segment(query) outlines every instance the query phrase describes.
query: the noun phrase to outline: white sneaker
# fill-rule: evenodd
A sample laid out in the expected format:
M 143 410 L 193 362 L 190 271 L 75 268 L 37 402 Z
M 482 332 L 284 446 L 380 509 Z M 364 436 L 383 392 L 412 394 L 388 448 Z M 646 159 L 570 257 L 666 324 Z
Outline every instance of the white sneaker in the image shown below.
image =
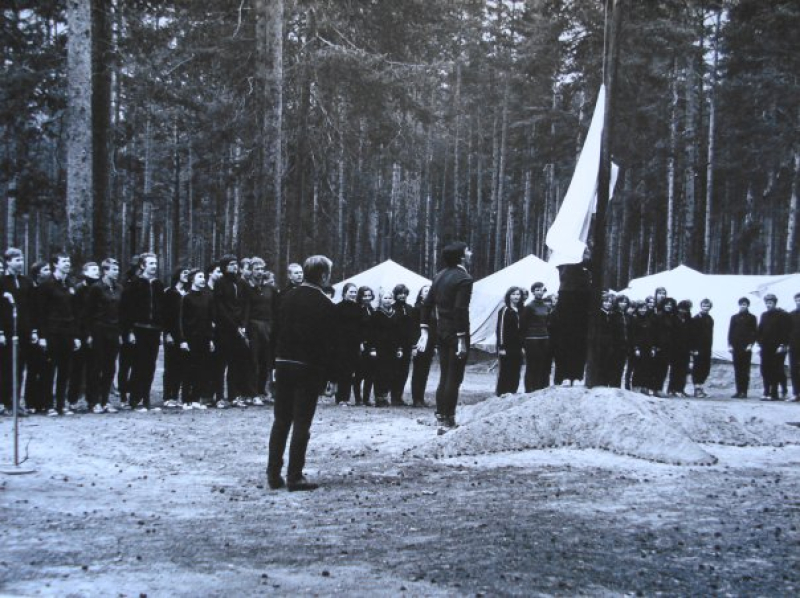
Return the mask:
M 160 412 L 163 410 L 159 407 L 154 407 L 149 410 L 152 412 Z
M 74 411 L 70 408 L 67 408 L 63 413 L 64 416 L 70 416 L 74 415 Z
M 93 407 L 92 412 L 96 414 L 101 414 L 105 411 L 103 407 L 99 404 L 97 404 Z
M 246 408 L 247 404 L 243 398 L 239 397 L 240 398 L 235 399 L 233 403 L 234 406 L 242 408 Z
M 253 400 L 252 405 L 255 406 L 264 406 L 265 404 L 263 400 L 262 402 L 262 399 L 258 397 L 255 397 Z
M 193 409 L 202 410 L 206 410 L 207 406 L 203 404 L 198 402 L 195 402 L 191 404 L 191 405 Z
M 174 408 L 178 406 L 177 402 L 174 400 L 168 400 L 164 402 L 163 406 L 166 408 Z
M 217 409 L 226 409 L 228 406 L 226 402 L 221 400 L 219 401 L 217 401 L 216 406 Z
M 113 405 L 109 404 L 107 404 L 104 409 L 105 412 L 111 414 L 118 413 L 118 411 Z
M 77 403 L 69 403 L 67 409 L 73 414 L 79 410 L 78 407 Z
M 134 410 L 138 413 L 146 413 L 149 411 L 148 408 L 143 406 L 136 409 Z
M 191 410 L 192 408 L 192 404 L 190 403 L 185 403 L 182 405 L 182 409 L 185 410 Z
M 6 410 L 4 406 L 5 405 L 0 405 L 0 415 L 4 415 Z
M 56 409 L 52 409 L 52 408 L 48 410 L 47 415 L 49 417 L 56 417 L 59 415 Z

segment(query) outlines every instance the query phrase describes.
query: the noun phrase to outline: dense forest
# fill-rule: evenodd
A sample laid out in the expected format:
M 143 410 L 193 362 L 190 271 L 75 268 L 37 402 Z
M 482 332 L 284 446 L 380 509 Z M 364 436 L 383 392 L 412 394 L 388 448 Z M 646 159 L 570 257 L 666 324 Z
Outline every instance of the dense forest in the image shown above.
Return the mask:
M 337 280 L 389 258 L 431 277 L 441 244 L 456 237 L 469 241 L 475 253 L 474 274 L 479 278 L 530 253 L 546 258 L 545 235 L 566 192 L 603 78 L 607 23 L 612 9 L 622 12 L 613 100 L 611 152 L 621 172 L 606 217 L 606 285 L 619 289 L 631 278 L 683 263 L 710 273 L 776 273 L 800 270 L 796 238 L 800 139 L 800 3 L 793 0 L 205 0 L 6 0 L 2 2 L 0 108 L 0 233 L 5 244 L 21 246 L 32 259 L 66 246 L 80 259 L 158 251 L 165 271 L 180 263 L 205 264 L 227 251 L 264 256 L 280 278 L 284 264 L 318 252 L 334 258 Z

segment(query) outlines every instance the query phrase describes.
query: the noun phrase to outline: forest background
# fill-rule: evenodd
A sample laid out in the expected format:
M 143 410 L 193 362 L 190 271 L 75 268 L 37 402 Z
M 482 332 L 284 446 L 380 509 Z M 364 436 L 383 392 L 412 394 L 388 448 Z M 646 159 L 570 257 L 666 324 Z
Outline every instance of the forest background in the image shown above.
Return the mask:
M 474 274 L 478 279 L 532 252 L 546 259 L 544 238 L 569 184 L 603 77 L 604 29 L 613 3 L 623 12 L 613 103 L 612 155 L 621 172 L 607 215 L 606 285 L 620 289 L 633 277 L 684 264 L 714 273 L 780 273 L 800 270 L 796 238 L 800 152 L 800 5 L 797 0 L 182 0 L 3 0 L 0 33 L 0 194 L 0 234 L 7 245 L 21 246 L 32 259 L 66 247 L 80 260 L 156 250 L 164 273 L 181 264 L 205 265 L 226 252 L 264 256 L 280 278 L 287 263 L 318 252 L 334 258 L 337 280 L 390 258 L 430 278 L 442 244 L 456 237 L 468 241 L 475 252 Z

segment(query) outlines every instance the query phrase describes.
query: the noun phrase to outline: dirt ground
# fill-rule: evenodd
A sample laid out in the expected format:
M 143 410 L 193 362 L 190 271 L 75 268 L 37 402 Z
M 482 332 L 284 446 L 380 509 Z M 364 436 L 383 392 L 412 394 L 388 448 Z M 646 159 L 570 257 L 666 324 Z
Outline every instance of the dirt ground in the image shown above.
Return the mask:
M 277 595 L 417 596 L 576 595 L 797 595 L 800 590 L 800 446 L 710 446 L 719 463 L 706 467 L 665 465 L 597 450 L 556 448 L 434 460 L 406 457 L 407 450 L 435 438 L 432 409 L 339 407 L 323 399 L 314 422 L 306 472 L 323 486 L 310 494 L 268 490 L 265 483 L 266 443 L 272 419 L 271 408 L 25 418 L 21 423 L 21 440 L 32 475 L 0 475 L 0 593 L 15 596 L 228 596 Z M 731 400 L 729 366 L 715 365 L 710 397 L 696 402 L 784 425 L 800 421 L 800 404 Z M 491 394 L 495 374 L 481 363 L 470 366 L 462 395 L 464 404 L 477 403 Z M 11 461 L 11 418 L 0 420 L 1 462 Z

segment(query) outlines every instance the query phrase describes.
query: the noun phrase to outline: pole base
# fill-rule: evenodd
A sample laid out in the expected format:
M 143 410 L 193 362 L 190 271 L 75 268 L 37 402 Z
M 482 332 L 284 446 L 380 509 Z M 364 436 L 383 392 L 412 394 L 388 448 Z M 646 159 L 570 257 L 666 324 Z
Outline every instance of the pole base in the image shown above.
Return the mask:
M 36 471 L 35 469 L 25 468 L 20 466 L 16 466 L 9 464 L 2 464 L 0 467 L 0 474 L 5 475 L 25 475 L 35 473 Z

